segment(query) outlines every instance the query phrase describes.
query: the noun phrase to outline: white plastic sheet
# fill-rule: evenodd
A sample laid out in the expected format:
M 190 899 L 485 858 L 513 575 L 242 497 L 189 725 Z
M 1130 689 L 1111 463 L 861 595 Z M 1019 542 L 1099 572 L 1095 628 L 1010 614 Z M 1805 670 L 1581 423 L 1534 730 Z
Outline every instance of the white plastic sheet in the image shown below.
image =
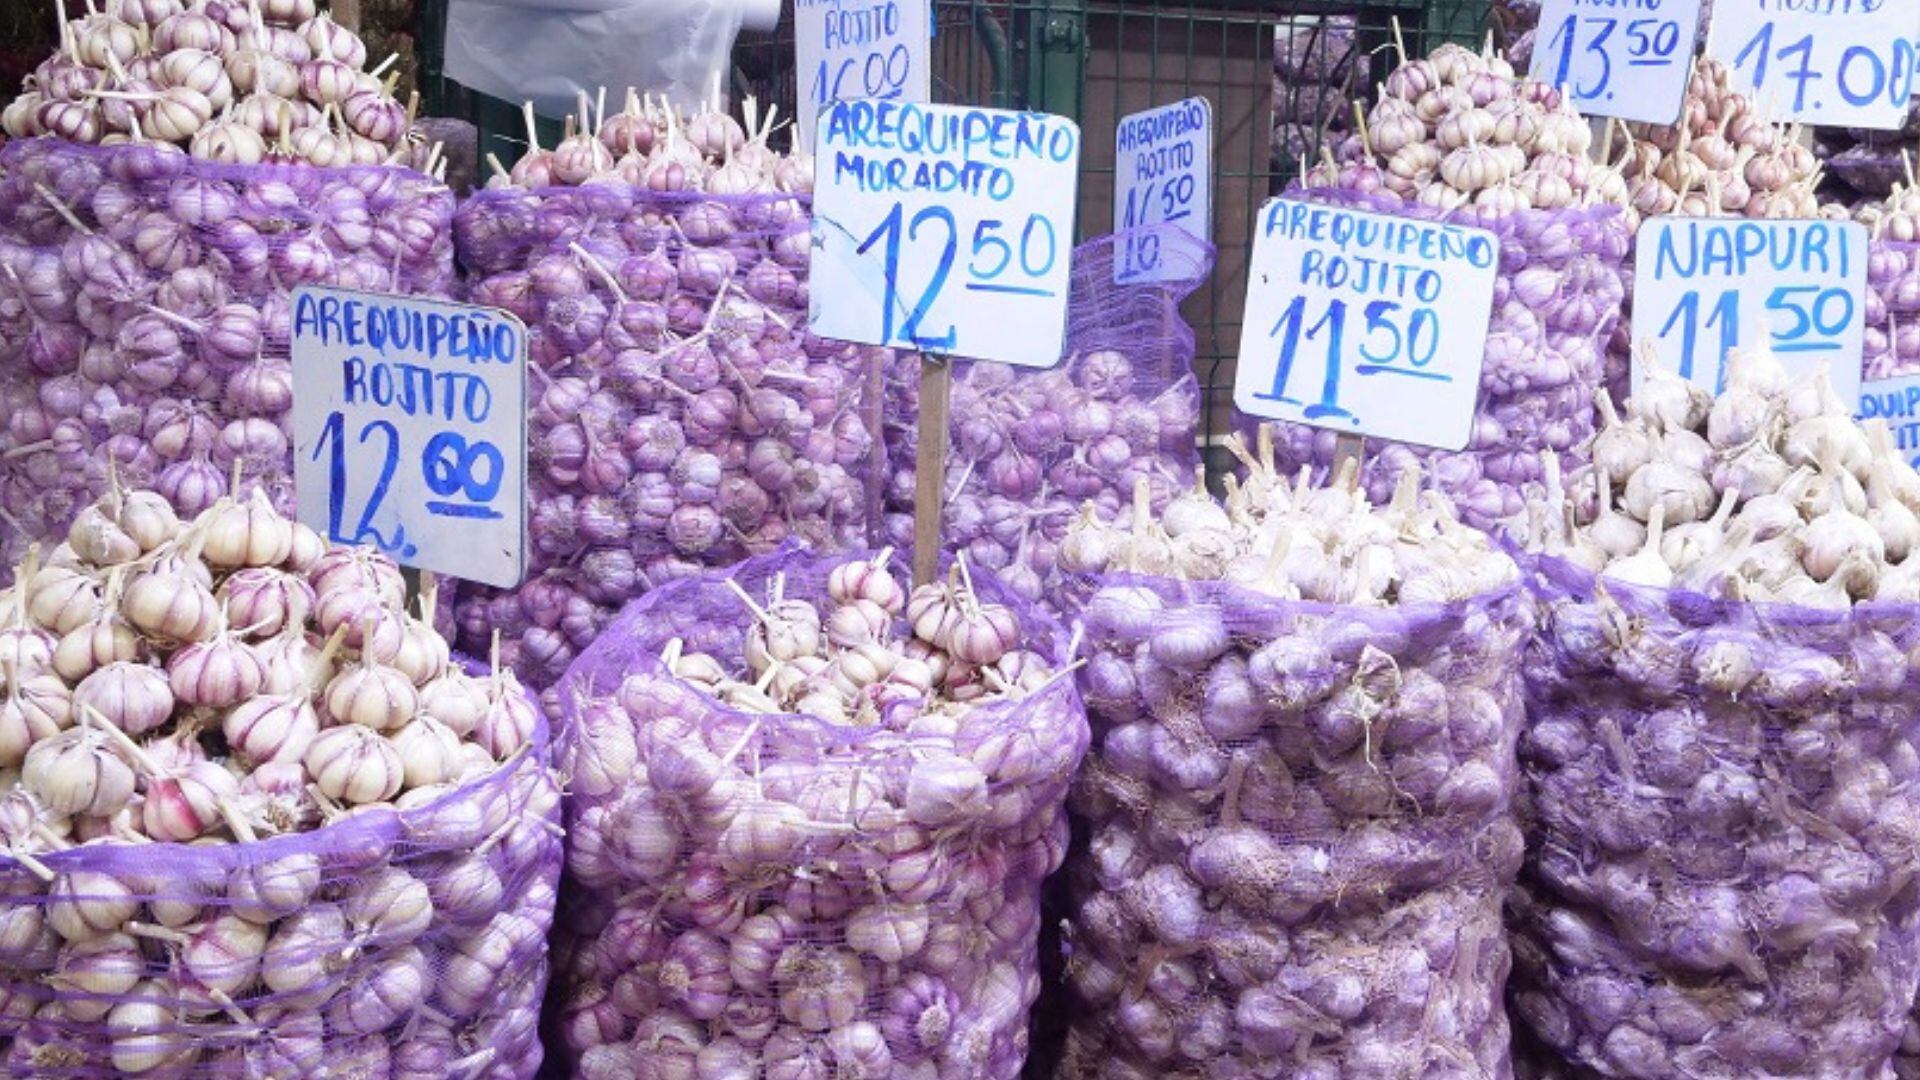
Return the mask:
M 510 102 L 531 101 L 542 115 L 561 116 L 574 110 L 580 90 L 593 94 L 603 86 L 616 93 L 633 86 L 691 109 L 711 100 L 724 85 L 734 41 L 745 20 L 758 21 L 769 4 L 777 16 L 778 0 L 450 0 L 446 37 L 446 76 L 465 86 Z

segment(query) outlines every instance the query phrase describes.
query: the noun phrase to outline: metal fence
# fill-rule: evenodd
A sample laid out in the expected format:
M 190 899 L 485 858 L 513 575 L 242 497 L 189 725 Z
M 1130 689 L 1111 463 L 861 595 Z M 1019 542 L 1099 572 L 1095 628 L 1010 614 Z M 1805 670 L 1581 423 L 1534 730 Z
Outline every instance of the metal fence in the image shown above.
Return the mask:
M 1366 97 L 1395 62 L 1395 24 L 1410 53 L 1419 54 L 1443 40 L 1478 43 L 1487 29 L 1487 0 L 999 0 L 935 0 L 934 95 L 936 101 L 1035 109 L 1073 117 L 1085 131 L 1078 221 L 1081 238 L 1105 234 L 1113 223 L 1114 149 L 1111 134 L 1121 116 L 1196 94 L 1211 99 L 1215 120 L 1216 272 L 1185 310 L 1197 337 L 1196 373 L 1209 392 L 1209 435 L 1221 429 L 1231 396 L 1232 358 L 1237 351 L 1252 223 L 1259 204 L 1295 174 L 1299 160 L 1317 155 L 1324 132 L 1348 127 L 1354 97 Z M 744 38 L 736 51 L 736 86 L 790 107 L 795 96 L 791 26 L 757 40 Z M 1301 78 L 1300 66 L 1338 68 L 1317 81 Z M 1286 77 L 1276 61 L 1291 59 Z
M 1488 0 L 934 0 L 933 97 L 939 102 L 1043 110 L 1075 118 L 1085 131 L 1078 223 L 1081 239 L 1110 231 L 1114 185 L 1112 132 L 1123 115 L 1197 94 L 1211 99 L 1216 125 L 1216 273 L 1185 309 L 1197 338 L 1196 373 L 1209 393 L 1209 435 L 1222 430 L 1231 394 L 1232 358 L 1237 351 L 1252 220 L 1260 203 L 1293 176 L 1301 159 L 1316 156 L 1326 132 L 1346 130 L 1355 98 L 1365 98 L 1395 62 L 1395 27 L 1410 53 L 1421 54 L 1445 39 L 1477 44 L 1486 32 Z M 446 0 L 422 0 L 419 45 L 423 87 L 436 112 L 473 118 L 483 132 L 483 147 L 509 162 L 519 153 L 520 115 L 516 106 L 475 95 L 443 78 L 440 62 Z M 772 34 L 744 35 L 735 50 L 732 82 L 736 98 L 751 93 L 792 115 L 797 86 L 790 13 Z

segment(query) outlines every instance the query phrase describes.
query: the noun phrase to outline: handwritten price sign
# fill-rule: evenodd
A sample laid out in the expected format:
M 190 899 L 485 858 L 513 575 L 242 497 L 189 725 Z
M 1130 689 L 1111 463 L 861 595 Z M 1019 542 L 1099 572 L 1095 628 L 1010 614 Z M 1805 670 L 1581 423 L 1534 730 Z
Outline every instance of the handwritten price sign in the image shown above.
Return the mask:
M 930 56 L 931 30 L 928 0 L 795 0 L 794 11 L 797 68 L 804 90 L 798 101 L 799 146 L 812 146 L 818 117 L 830 102 L 863 99 L 926 102 L 930 96 Z
M 1114 232 L 1124 237 L 1114 269 L 1114 280 L 1121 284 L 1177 280 L 1192 274 L 1191 260 L 1168 259 L 1163 249 L 1166 231 L 1150 227 L 1169 223 L 1201 241 L 1212 236 L 1213 171 L 1212 166 L 1212 111 L 1208 99 L 1196 97 L 1125 117 L 1116 128 Z
M 809 327 L 823 337 L 1037 367 L 1052 367 L 1063 355 L 1080 138 L 1078 126 L 1058 116 L 950 106 L 864 101 L 833 103 L 823 115 L 816 156 Z
M 1470 439 L 1499 260 L 1498 238 L 1488 231 L 1276 198 L 1263 205 L 1255 238 L 1234 392 L 1235 406 L 1251 415 L 1450 450 L 1462 450 Z
M 1920 468 L 1920 376 L 1911 375 L 1867 382 L 1861 384 L 1857 420 L 1882 419 L 1887 423 L 1899 450 L 1913 466 Z
M 1773 353 L 1796 375 L 1827 364 L 1835 389 L 1845 401 L 1857 401 L 1864 346 L 1864 297 L 1869 241 L 1866 229 L 1857 223 L 1825 221 L 1763 221 L 1661 217 L 1647 220 L 1638 233 L 1632 334 L 1636 343 L 1651 342 L 1662 366 L 1716 393 L 1724 386 L 1726 354 L 1752 337 L 1764 319 Z M 1635 387 L 1643 375 L 1636 357 Z
M 1920 7 L 1911 0 L 1715 0 L 1708 53 L 1731 67 L 1736 89 L 1746 93 L 1777 116 L 1810 124 L 1889 130 L 1901 128 L 1920 73 Z
M 291 343 L 294 383 L 295 476 L 298 518 L 337 544 L 372 545 L 404 564 L 503 588 L 519 584 L 524 574 L 526 462 L 526 329 L 505 312 L 438 301 L 304 286 L 294 294 Z
M 1672 124 L 1680 117 L 1692 64 L 1692 48 L 1700 22 L 1701 0 L 1641 0 L 1624 11 L 1618 0 L 1544 0 L 1539 26 L 1545 44 L 1533 50 L 1532 77 L 1562 87 L 1582 113 L 1659 124 Z

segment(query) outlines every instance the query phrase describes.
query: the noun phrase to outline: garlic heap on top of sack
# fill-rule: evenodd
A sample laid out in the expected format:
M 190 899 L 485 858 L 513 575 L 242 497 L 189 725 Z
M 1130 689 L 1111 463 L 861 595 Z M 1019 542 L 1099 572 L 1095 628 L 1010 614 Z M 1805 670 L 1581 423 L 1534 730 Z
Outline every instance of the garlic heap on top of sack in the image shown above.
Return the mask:
M 536 737 L 539 717 L 511 673 L 472 677 L 451 662 L 449 646 L 429 622 L 406 611 L 404 582 L 395 563 L 368 549 L 328 547 L 316 532 L 278 514 L 260 491 L 222 498 L 192 522 L 180 522 L 165 498 L 116 486 L 75 520 L 65 542 L 41 558 L 35 548 L 0 598 L 0 842 L 19 859 L 89 841 L 243 840 L 314 829 L 354 808 L 422 806 L 516 758 Z M 429 583 L 421 609 L 431 611 L 434 591 Z
M 1480 531 L 1462 525 L 1450 501 L 1438 491 L 1421 492 L 1418 469 L 1404 471 L 1390 506 L 1374 507 L 1356 483 L 1351 459 L 1326 487 L 1315 487 L 1306 467 L 1291 484 L 1275 470 L 1269 429 L 1262 428 L 1257 457 L 1234 435 L 1226 443 L 1249 470 L 1244 483 L 1229 476 L 1226 503 L 1215 501 L 1200 483 L 1172 499 L 1156 520 L 1144 480 L 1137 485 L 1132 522 L 1102 523 L 1090 504 L 1068 530 L 1059 550 L 1061 568 L 1073 573 L 1137 573 L 1194 581 L 1224 581 L 1279 599 L 1370 607 L 1454 602 L 1497 590 L 1516 579 L 1517 569 Z
M 1570 478 L 1563 492 L 1554 468 L 1547 505 L 1537 508 L 1536 534 L 1545 552 L 1627 585 L 1689 590 L 1722 599 L 1844 610 L 1859 601 L 1920 602 L 1920 559 L 1912 556 L 1920 535 L 1920 477 L 1897 449 L 1884 422 L 1857 423 L 1823 369 L 1792 379 L 1764 344 L 1729 354 L 1725 391 L 1718 397 L 1650 363 L 1644 383 L 1619 416 L 1603 392 L 1598 399 L 1604 422 L 1593 447 L 1593 466 Z
M 367 48 L 357 33 L 335 22 L 311 0 L 88 0 L 86 15 L 61 24 L 61 46 L 29 75 L 24 92 L 0 114 L 0 125 L 9 137 L 55 136 L 75 143 L 109 145 L 132 142 L 177 145 L 195 157 L 229 164 L 302 163 L 318 166 L 409 164 L 433 172 L 439 153 L 424 146 L 413 126 L 413 109 L 392 96 L 397 74 L 382 77 L 397 56 L 366 69 Z

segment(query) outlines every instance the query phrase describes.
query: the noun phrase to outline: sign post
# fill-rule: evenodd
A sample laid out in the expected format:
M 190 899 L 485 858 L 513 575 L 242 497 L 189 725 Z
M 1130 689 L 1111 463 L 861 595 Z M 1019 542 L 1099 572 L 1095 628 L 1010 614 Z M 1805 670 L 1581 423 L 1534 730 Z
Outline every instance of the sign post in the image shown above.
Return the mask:
M 1070 120 L 1045 114 L 864 100 L 832 103 L 822 115 L 816 147 L 809 329 L 824 337 L 923 353 L 916 483 L 916 581 L 929 581 L 937 564 L 948 430 L 950 358 L 971 358 L 1043 369 L 1060 363 L 1064 349 L 1081 132 Z
M 1625 14 L 1617 0 L 1543 0 L 1538 26 L 1541 43 L 1534 48 L 1530 73 L 1535 79 L 1561 87 L 1581 114 L 1666 125 L 1676 123 L 1682 112 L 1701 15 L 1701 0 L 1659 0 Z
M 294 292 L 291 337 L 297 518 L 336 544 L 373 545 L 404 565 L 500 587 L 515 587 L 525 575 L 527 334 L 524 325 L 504 311 L 418 298 L 304 286 Z
M 1770 348 L 1794 376 L 1827 365 L 1836 391 L 1850 406 L 1859 400 L 1865 325 L 1865 294 L 1869 244 L 1867 229 L 1858 223 L 1821 220 L 1768 220 L 1656 217 L 1643 222 L 1637 238 L 1632 338 L 1666 368 L 1716 394 L 1723 388 L 1727 354 L 1751 339 L 1761 325 L 1768 327 Z M 1638 346 L 1633 374 L 1636 391 L 1643 375 Z
M 1211 104 L 1205 97 L 1195 97 L 1124 117 L 1116 130 L 1114 232 L 1122 239 L 1113 270 L 1116 285 L 1178 280 L 1191 274 L 1191 268 L 1167 261 L 1161 246 L 1167 231 L 1149 227 L 1171 223 L 1202 242 L 1213 234 L 1213 149 Z
M 1374 437 L 1457 451 L 1470 442 L 1499 259 L 1499 238 L 1482 229 L 1372 213 L 1277 197 L 1263 204 L 1256 227 L 1234 391 L 1235 406 L 1250 415 L 1326 428 L 1351 438 L 1341 453 L 1357 457 L 1359 437 Z

